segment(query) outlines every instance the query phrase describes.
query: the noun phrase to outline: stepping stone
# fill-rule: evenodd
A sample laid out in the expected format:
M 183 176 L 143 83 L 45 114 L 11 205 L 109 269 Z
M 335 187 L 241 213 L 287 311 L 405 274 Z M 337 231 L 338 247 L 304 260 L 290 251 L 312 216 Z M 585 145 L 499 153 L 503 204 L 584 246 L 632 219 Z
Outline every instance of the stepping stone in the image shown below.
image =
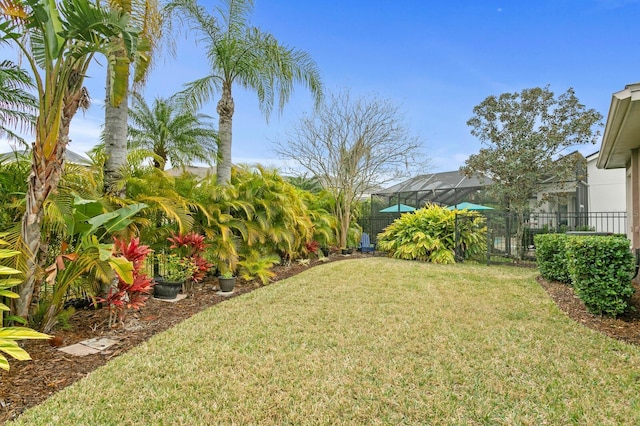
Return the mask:
M 61 348 L 59 350 L 68 354 L 76 356 L 84 356 L 94 354 L 99 352 L 117 343 L 117 341 L 112 339 L 104 338 L 93 338 L 72 345 Z
M 104 338 L 94 338 L 78 342 L 81 344 L 100 351 L 106 349 L 111 346 L 117 343 L 117 341 L 112 339 Z
M 84 356 L 98 353 L 100 351 L 96 349 L 80 344 L 82 343 L 77 343 L 72 345 L 60 348 L 59 350 L 68 354 L 76 356 Z
M 179 294 L 173 299 L 163 299 L 154 297 L 155 300 L 174 303 L 184 299 L 188 296 L 185 294 Z

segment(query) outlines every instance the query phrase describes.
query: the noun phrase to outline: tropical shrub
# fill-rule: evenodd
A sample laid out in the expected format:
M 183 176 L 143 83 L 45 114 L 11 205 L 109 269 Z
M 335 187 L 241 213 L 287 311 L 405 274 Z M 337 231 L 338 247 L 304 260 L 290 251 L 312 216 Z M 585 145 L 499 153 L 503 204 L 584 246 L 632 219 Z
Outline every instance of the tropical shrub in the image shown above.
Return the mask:
M 101 289 L 97 283 L 110 283 L 116 276 L 129 283 L 133 283 L 133 265 L 123 257 L 114 256 L 112 243 L 107 242 L 113 235 L 125 231 L 132 222 L 132 217 L 147 206 L 143 204 L 136 204 L 123 207 L 111 212 L 103 213 L 103 205 L 95 200 L 85 200 L 76 196 L 74 200 L 71 214 L 65 218 L 65 232 L 72 244 L 63 241 L 54 262 L 46 269 L 47 275 L 46 279 L 47 287 L 51 288 L 51 293 L 41 295 L 48 298 L 49 306 L 44 315 L 42 328 L 45 333 L 52 330 L 58 322 L 57 317 L 63 310 L 68 291 L 73 286 L 81 286 L 83 291 L 90 296 L 97 296 Z
M 546 280 L 557 281 L 568 284 L 571 283 L 571 277 L 569 273 L 567 259 L 566 248 L 566 244 L 569 237 L 565 234 L 539 234 L 534 237 L 536 252 L 536 260 L 541 274 Z
M 31 358 L 27 352 L 18 345 L 17 341 L 25 339 L 48 339 L 52 337 L 50 336 L 25 327 L 0 327 L 0 351 L 18 360 L 30 360 Z M 18 294 L 10 290 L 13 287 L 22 282 L 22 280 L 8 277 L 0 279 L 0 297 L 14 299 L 19 298 Z M 5 277 L 13 275 L 22 274 L 19 270 L 6 266 L 0 264 L 0 276 Z M 19 255 L 20 251 L 11 250 L 2 248 L 0 251 L 0 260 L 7 259 Z M 0 369 L 9 370 L 9 363 L 4 354 L 0 353 Z M 11 309 L 5 304 L 0 301 L 0 311 L 3 314 Z M 0 240 L 0 245 L 8 245 L 4 240 Z
M 193 274 L 189 278 L 194 282 L 198 282 L 202 281 L 213 264 L 207 261 L 203 256 L 207 246 L 205 243 L 205 237 L 192 231 L 186 234 L 173 234 L 167 240 L 173 244 L 169 247 L 177 252 L 179 256 L 187 259 L 195 266 Z
M 244 250 L 242 258 L 238 263 L 239 276 L 248 281 L 256 278 L 260 279 L 263 284 L 268 284 L 270 278 L 272 278 L 275 274 L 271 271 L 272 267 L 280 262 L 280 257 L 273 254 L 269 255 L 262 253 L 257 249 L 247 248 L 249 249 Z
M 574 237 L 567 239 L 566 248 L 568 268 L 572 282 L 578 296 L 584 303 L 590 312 L 600 315 L 606 314 L 614 317 L 624 312 L 627 308 L 629 299 L 634 292 L 631 280 L 634 270 L 634 257 L 630 250 L 630 242 L 627 238 L 593 236 L 591 237 Z
M 411 213 L 402 215 L 377 236 L 378 250 L 387 251 L 391 257 L 403 259 L 429 261 L 435 263 L 455 263 L 455 249 L 459 249 L 467 258 L 482 253 L 485 242 L 486 228 L 484 218 L 475 212 L 465 211 L 451 211 L 436 205 L 430 205 Z M 458 228 L 458 234 L 456 238 L 456 221 Z
M 110 287 L 106 297 L 97 299 L 105 304 L 110 308 L 109 327 L 114 326 L 116 317 L 122 325 L 124 322 L 127 311 L 130 309 L 138 310 L 143 307 L 151 292 L 154 284 L 151 277 L 147 276 L 143 271 L 146 258 L 152 252 L 147 245 L 140 245 L 139 238 L 132 238 L 130 241 L 114 239 L 115 245 L 116 256 L 120 256 L 132 263 L 133 267 L 132 275 L 133 280 L 129 282 L 123 278 L 116 272 L 118 279 L 116 285 Z

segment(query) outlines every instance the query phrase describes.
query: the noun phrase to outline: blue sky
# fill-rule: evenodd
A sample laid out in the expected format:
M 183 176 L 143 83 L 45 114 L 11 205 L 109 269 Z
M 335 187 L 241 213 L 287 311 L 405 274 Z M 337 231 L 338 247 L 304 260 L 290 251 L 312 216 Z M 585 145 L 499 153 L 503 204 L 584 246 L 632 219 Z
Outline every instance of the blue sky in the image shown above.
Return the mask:
M 314 1 L 284 0 L 256 0 L 253 24 L 274 35 L 281 43 L 308 51 L 319 65 L 327 93 L 347 88 L 354 94 L 391 99 L 404 112 L 407 125 L 422 142 L 424 151 L 432 160 L 432 171 L 456 170 L 469 155 L 477 152 L 481 146 L 466 124 L 475 106 L 488 96 L 548 85 L 558 95 L 572 86 L 581 102 L 606 116 L 613 93 L 640 79 L 639 26 L 640 0 L 547 0 L 527 1 L 461 0 L 457 1 L 435 0 L 336 0 Z M 279 165 L 271 141 L 280 138 L 304 113 L 312 111 L 312 101 L 305 88 L 298 86 L 281 116 L 276 110 L 267 122 L 259 110 L 256 95 L 234 88 L 236 111 L 234 116 L 233 161 Z M 159 59 L 143 92 L 150 103 L 156 96 L 167 97 L 181 89 L 183 84 L 208 74 L 208 66 L 190 35 L 177 38 L 178 52 L 176 58 L 165 55 Z M 103 120 L 104 61 L 91 67 L 86 84 L 95 103 L 86 114 L 79 113 L 72 124 L 70 149 L 81 153 L 91 148 L 98 140 Z M 217 119 L 215 108 L 216 99 L 201 110 Z M 586 154 L 599 150 L 597 145 L 579 148 Z M 12 57 L 7 47 L 3 47 L 3 57 Z M 5 151 L 9 145 L 0 141 L 0 151 Z M 200 1 L 210 9 L 216 2 Z

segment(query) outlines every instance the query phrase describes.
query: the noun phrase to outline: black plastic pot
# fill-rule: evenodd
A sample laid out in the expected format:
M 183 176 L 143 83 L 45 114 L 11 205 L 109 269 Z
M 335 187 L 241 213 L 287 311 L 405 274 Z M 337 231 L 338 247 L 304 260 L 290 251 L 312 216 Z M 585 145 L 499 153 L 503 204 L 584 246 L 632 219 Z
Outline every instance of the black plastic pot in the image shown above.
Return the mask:
M 236 281 L 236 276 L 228 278 L 218 277 L 219 285 L 220 287 L 220 291 L 225 292 L 232 292 Z
M 161 277 L 155 277 L 154 280 L 156 283 L 154 286 L 154 297 L 161 299 L 170 300 L 176 298 L 183 286 L 183 282 L 177 281 L 170 281 L 166 280 Z

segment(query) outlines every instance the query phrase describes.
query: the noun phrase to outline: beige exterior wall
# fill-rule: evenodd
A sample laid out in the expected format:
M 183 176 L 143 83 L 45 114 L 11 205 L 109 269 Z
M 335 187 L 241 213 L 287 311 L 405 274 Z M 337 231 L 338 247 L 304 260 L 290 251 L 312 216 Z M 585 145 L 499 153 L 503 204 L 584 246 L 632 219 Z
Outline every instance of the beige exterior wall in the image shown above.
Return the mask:
M 599 169 L 595 166 L 599 154 L 594 154 L 587 157 L 587 167 L 589 191 L 588 202 L 588 212 L 622 212 L 627 211 L 626 202 L 626 173 L 625 169 Z
M 629 187 L 631 192 L 631 204 L 628 213 L 630 215 L 631 229 L 631 239 L 633 248 L 640 248 L 640 179 L 640 151 L 637 147 L 636 149 L 631 150 L 631 156 L 629 168 L 630 170 L 630 183 Z

